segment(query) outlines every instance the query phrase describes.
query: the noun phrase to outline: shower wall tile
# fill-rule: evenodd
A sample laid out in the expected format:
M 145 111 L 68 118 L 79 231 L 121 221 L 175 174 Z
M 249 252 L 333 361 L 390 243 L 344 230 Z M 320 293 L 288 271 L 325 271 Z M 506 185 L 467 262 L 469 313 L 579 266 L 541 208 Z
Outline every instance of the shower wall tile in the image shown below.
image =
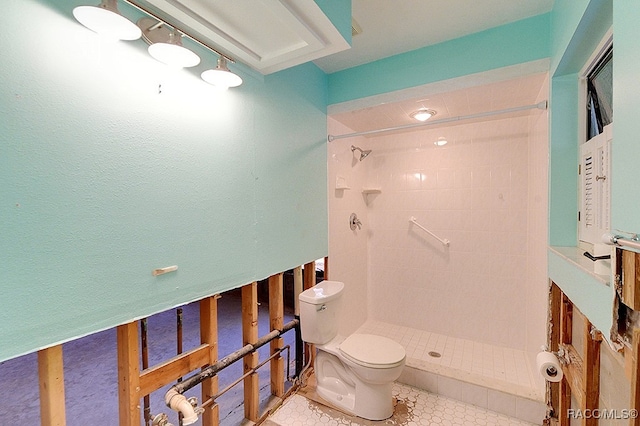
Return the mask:
M 367 209 L 368 218 L 375 226 L 368 243 L 369 268 L 368 285 L 370 307 L 369 318 L 463 338 L 478 339 L 487 343 L 534 351 L 543 343 L 545 318 L 540 313 L 547 307 L 542 298 L 538 308 L 531 308 L 527 302 L 529 296 L 540 297 L 546 290 L 546 277 L 540 278 L 540 272 L 545 269 L 546 250 L 538 243 L 546 239 L 545 222 L 532 218 L 532 212 L 539 214 L 547 207 L 539 202 L 532 211 L 532 203 L 544 195 L 541 184 L 535 183 L 537 196 L 532 198 L 530 176 L 539 176 L 547 167 L 528 166 L 534 158 L 536 162 L 547 155 L 531 148 L 531 142 L 546 148 L 538 139 L 543 138 L 542 119 L 535 121 L 525 116 L 487 122 L 466 124 L 444 129 L 431 129 L 367 138 L 367 149 L 374 149 L 365 180 L 383 182 L 382 192 Z M 448 248 L 409 222 L 410 216 L 438 236 L 452 241 Z M 451 142 L 442 148 L 426 142 L 434 140 L 443 135 Z M 537 271 L 535 281 L 528 278 L 532 269 Z M 539 242 L 532 247 L 531 240 Z

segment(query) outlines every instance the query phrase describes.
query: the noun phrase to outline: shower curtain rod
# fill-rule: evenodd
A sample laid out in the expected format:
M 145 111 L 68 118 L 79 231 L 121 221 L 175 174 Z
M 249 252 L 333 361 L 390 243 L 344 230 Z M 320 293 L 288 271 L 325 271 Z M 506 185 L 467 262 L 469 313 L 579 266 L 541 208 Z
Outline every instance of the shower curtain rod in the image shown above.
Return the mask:
M 535 104 L 485 112 L 461 116 L 445 118 L 438 120 L 412 124 L 386 128 L 367 131 L 350 133 L 339 135 L 333 135 L 329 134 L 327 138 L 329 142 L 339 139 L 361 136 L 411 128 L 445 123 L 464 120 L 484 117 L 532 109 L 539 109 L 543 110 L 547 109 L 548 104 L 546 100 Z

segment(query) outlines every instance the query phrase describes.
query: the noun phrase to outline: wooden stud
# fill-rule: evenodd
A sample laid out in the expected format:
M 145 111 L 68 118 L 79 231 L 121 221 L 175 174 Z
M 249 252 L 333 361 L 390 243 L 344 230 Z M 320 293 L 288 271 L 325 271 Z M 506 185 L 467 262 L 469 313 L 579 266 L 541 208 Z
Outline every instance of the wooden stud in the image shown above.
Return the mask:
M 640 329 L 635 328 L 633 332 L 632 341 L 632 374 L 630 394 L 630 409 L 640 410 Z M 636 417 L 630 421 L 630 425 L 635 426 L 640 426 L 640 418 Z
M 63 357 L 63 352 L 62 345 L 59 345 L 38 351 L 38 363 L 39 379 L 41 426 L 66 426 L 65 397 Z
M 315 262 L 311 262 L 305 264 L 303 268 L 303 290 L 313 287 L 316 283 L 315 268 Z M 315 365 L 315 346 L 311 344 L 305 343 L 304 346 L 304 359 L 308 361 L 311 365 Z
M 257 281 L 253 283 L 243 286 L 241 290 L 242 320 L 242 331 L 243 345 L 255 343 L 258 339 L 258 310 Z M 245 417 L 249 420 L 254 422 L 258 421 L 259 415 L 259 382 L 257 373 L 253 373 L 244 379 L 244 407 Z M 257 366 L 259 362 L 259 356 L 258 352 L 254 352 L 245 356 L 243 360 L 244 372 L 246 373 Z
M 140 426 L 140 383 L 139 350 L 137 322 L 132 322 L 117 327 L 117 342 L 119 401 L 119 426 Z
M 325 280 L 329 280 L 329 258 L 328 256 L 324 258 L 324 272 L 323 279 Z
M 217 300 L 219 296 L 215 296 L 206 298 L 200 301 L 200 327 L 201 343 L 208 345 L 208 360 L 207 365 L 213 365 L 218 359 L 218 321 Z M 202 391 L 202 401 L 203 403 L 218 393 L 218 377 L 217 376 L 204 380 L 201 385 Z M 203 426 L 219 426 L 219 408 L 218 404 L 214 402 L 214 404 L 202 414 L 202 422 Z
M 627 250 L 622 250 L 622 299 L 623 303 L 634 310 L 640 310 L 640 254 Z
M 590 410 L 596 410 L 599 406 L 600 358 L 600 349 L 601 337 L 599 332 L 595 331 L 595 336 L 593 333 L 593 325 L 585 318 L 583 332 L 584 339 L 583 370 L 582 382 L 585 395 L 585 399 L 584 408 Z M 598 425 L 598 419 L 591 417 L 586 419 L 585 425 Z
M 311 262 L 304 265 L 303 274 L 303 291 L 315 285 L 316 283 L 315 266 L 315 262 Z
M 272 275 L 269 279 L 269 303 L 270 325 L 270 330 L 282 330 L 284 323 L 284 310 L 283 273 Z M 285 392 L 284 358 L 280 355 L 270 360 L 271 394 L 278 397 L 282 397 Z M 284 346 L 284 339 L 281 337 L 270 341 L 270 350 L 272 355 Z
M 572 318 L 573 314 L 573 305 L 571 301 L 563 294 L 562 300 L 561 311 L 561 318 L 560 339 L 560 343 L 565 344 L 570 344 L 572 341 L 572 326 L 573 322 Z
M 559 287 L 551 281 L 550 284 L 550 309 L 549 315 L 550 326 L 548 330 L 548 339 L 547 343 L 550 351 L 555 352 L 559 351 L 561 320 L 561 315 L 562 293 Z M 556 417 L 557 418 L 562 417 L 560 403 L 561 383 L 557 382 L 547 382 L 547 386 L 549 386 L 550 403 Z

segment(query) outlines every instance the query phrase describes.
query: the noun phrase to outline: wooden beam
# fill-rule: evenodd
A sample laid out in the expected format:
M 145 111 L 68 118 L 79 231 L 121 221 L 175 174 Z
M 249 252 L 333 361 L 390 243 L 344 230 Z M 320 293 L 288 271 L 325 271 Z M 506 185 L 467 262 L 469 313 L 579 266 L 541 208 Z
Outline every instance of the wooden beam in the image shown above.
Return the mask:
M 303 291 L 315 285 L 316 284 L 315 265 L 315 261 L 304 264 L 303 275 Z
M 571 301 L 563 294 L 562 298 L 561 311 L 561 324 L 560 333 L 560 343 L 565 344 L 571 344 L 572 340 L 573 309 L 573 305 Z
M 284 325 L 284 303 L 283 280 L 283 273 L 272 275 L 269 279 L 269 303 L 270 325 L 270 330 L 277 330 L 281 331 Z M 277 356 L 270 361 L 271 394 L 278 397 L 282 397 L 285 392 L 285 387 L 284 358 L 281 356 Z M 284 346 L 284 339 L 281 337 L 270 341 L 270 352 L 272 355 Z
M 132 322 L 117 327 L 117 344 L 119 400 L 119 426 L 140 426 L 140 368 L 138 334 L 137 322 Z
M 325 280 L 329 280 L 329 258 L 328 256 L 324 258 L 324 272 L 323 279 Z
M 142 371 L 140 375 L 140 395 L 147 395 L 173 381 L 197 369 L 209 364 L 210 360 L 209 347 L 205 343 L 191 350 L 175 356 L 161 363 Z
M 38 351 L 38 366 L 39 376 L 40 404 L 41 426 L 66 426 L 65 397 L 64 376 L 63 359 L 63 352 L 62 345 L 58 345 L 53 347 Z
M 594 329 L 592 324 L 584 317 L 583 337 L 584 343 L 583 366 L 584 366 L 582 380 L 584 388 L 585 398 L 584 408 L 588 410 L 596 410 L 599 406 L 599 389 L 600 367 L 600 350 L 601 336 L 599 332 Z M 585 419 L 585 425 L 598 425 L 598 418 L 590 417 Z
M 258 339 L 258 309 L 257 282 L 243 286 L 241 290 L 242 320 L 242 331 L 243 345 L 255 343 Z M 244 379 L 244 406 L 245 416 L 249 421 L 257 422 L 259 418 L 259 382 L 257 373 L 253 373 Z M 257 366 L 259 362 L 259 355 L 257 351 L 245 356 L 243 360 L 244 370 L 244 374 Z
M 622 299 L 623 303 L 634 310 L 640 310 L 640 254 L 627 250 L 622 250 Z
M 550 323 L 548 330 L 547 344 L 550 351 L 558 353 L 560 339 L 561 317 L 562 292 L 556 284 L 550 281 L 550 294 L 549 311 L 548 315 Z M 551 404 L 556 419 L 561 416 L 560 411 L 560 390 L 561 383 L 557 382 L 547 382 L 547 386 L 549 387 L 550 401 L 547 402 Z
M 215 296 L 206 298 L 200 301 L 200 327 L 201 343 L 208 345 L 208 358 L 207 365 L 213 365 L 218 359 L 218 321 L 217 299 L 221 296 Z M 218 377 L 217 376 L 204 380 L 201 385 L 202 391 L 202 401 L 203 403 L 218 393 Z M 219 426 L 219 408 L 218 404 L 214 402 L 214 404 L 202 414 L 202 422 L 203 426 Z

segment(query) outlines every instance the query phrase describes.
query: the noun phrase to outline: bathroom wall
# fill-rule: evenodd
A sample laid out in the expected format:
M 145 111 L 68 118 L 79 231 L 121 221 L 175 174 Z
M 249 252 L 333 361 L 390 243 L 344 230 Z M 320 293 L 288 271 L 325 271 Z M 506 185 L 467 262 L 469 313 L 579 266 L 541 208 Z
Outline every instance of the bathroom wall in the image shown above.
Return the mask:
M 374 151 L 365 161 L 368 166 L 364 186 L 381 188 L 381 193 L 362 197 L 358 202 L 366 208 L 369 234 L 368 265 L 369 318 L 482 342 L 535 351 L 545 340 L 546 298 L 545 225 L 544 216 L 545 202 L 545 178 L 530 188 L 530 173 L 537 178 L 544 175 L 546 151 L 544 130 L 545 112 L 538 112 L 536 116 L 501 119 L 437 129 L 418 130 L 368 138 L 361 144 Z M 441 237 L 452 241 L 448 248 L 408 222 L 410 216 Z M 450 144 L 437 148 L 432 142 L 444 135 Z
M 529 116 L 528 173 L 527 255 L 527 274 L 526 297 L 529 302 L 525 306 L 527 342 L 525 346 L 526 350 L 532 353 L 537 352 L 542 343 L 546 341 L 546 329 L 540 326 L 547 323 L 547 306 L 548 294 L 547 285 L 548 277 L 546 253 L 547 251 L 549 190 L 548 185 L 549 153 L 549 114 L 548 109 L 537 114 Z M 547 74 L 535 103 L 538 103 L 549 99 L 549 78 Z
M 367 164 L 371 161 L 369 156 L 362 163 L 358 159 L 360 154 L 351 152 L 351 144 L 367 150 L 368 142 L 364 137 L 333 141 L 327 144 L 328 173 L 329 249 L 329 279 L 345 282 L 345 289 L 341 319 L 340 333 L 347 335 L 352 333 L 367 320 L 368 287 L 367 283 L 368 267 L 368 238 L 372 231 L 372 225 L 369 220 L 367 205 L 361 191 L 365 183 Z M 338 134 L 351 133 L 351 130 L 330 117 L 328 123 L 328 134 Z M 362 223 L 362 229 L 351 230 L 349 224 L 349 216 L 355 212 Z M 350 189 L 336 189 L 337 182 L 339 187 L 346 186 Z
M 0 314 L 0 361 L 143 317 L 283 271 L 327 254 L 326 151 L 327 76 L 311 63 L 263 77 L 237 63 L 230 66 L 244 78 L 244 85 L 221 93 L 198 78 L 203 70 L 215 66 L 216 56 L 187 40 L 183 42 L 202 56 L 202 64 L 193 69 L 172 72 L 148 55 L 144 41 L 110 43 L 79 24 L 72 16 L 73 6 L 98 2 L 79 0 L 11 0 L 4 2 L 0 97 L 0 220 L 3 308 Z M 177 272 L 153 278 L 152 269 L 177 265 Z M 119 1 L 121 11 L 136 16 L 137 11 Z

